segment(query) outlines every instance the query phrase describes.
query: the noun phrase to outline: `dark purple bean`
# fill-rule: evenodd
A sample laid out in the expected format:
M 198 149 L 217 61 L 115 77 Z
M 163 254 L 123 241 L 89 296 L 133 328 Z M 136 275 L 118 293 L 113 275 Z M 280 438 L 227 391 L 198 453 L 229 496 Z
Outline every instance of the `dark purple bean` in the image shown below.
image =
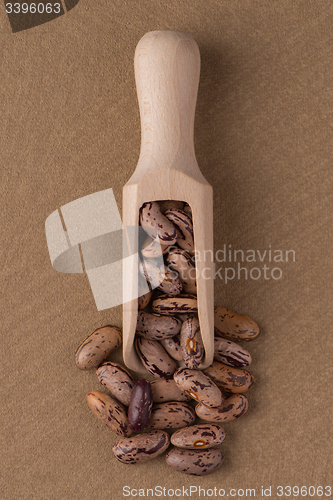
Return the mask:
M 145 379 L 140 379 L 134 386 L 131 393 L 131 397 L 129 406 L 128 411 L 128 417 L 129 427 L 134 431 L 142 431 L 146 427 L 151 413 L 153 401 L 153 394 L 150 382 Z

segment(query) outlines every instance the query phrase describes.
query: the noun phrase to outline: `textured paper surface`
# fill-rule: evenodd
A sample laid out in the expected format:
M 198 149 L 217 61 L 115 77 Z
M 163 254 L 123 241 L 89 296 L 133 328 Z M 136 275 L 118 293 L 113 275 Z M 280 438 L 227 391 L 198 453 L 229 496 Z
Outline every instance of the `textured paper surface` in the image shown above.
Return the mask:
M 256 498 L 261 498 L 261 487 L 272 488 L 272 498 L 277 498 L 277 486 L 332 486 L 332 439 L 332 212 L 333 7 L 330 2 L 188 0 L 161 2 L 81 1 L 68 13 L 51 22 L 26 31 L 11 34 L 4 10 L 0 7 L 1 197 L 1 426 L 0 441 L 1 471 L 0 498 L 10 500 L 123 499 L 123 486 L 146 489 L 160 486 L 168 489 L 195 487 L 231 490 L 256 488 Z M 183 476 L 166 466 L 164 456 L 145 464 L 129 466 L 117 462 L 110 449 L 117 438 L 99 423 L 86 404 L 87 393 L 100 388 L 96 374 L 79 372 L 74 363 L 74 354 L 81 341 L 94 329 L 108 323 L 121 327 L 122 306 L 98 312 L 85 274 L 61 274 L 51 268 L 44 228 L 46 217 L 67 203 L 111 187 L 121 214 L 122 188 L 135 169 L 140 147 L 140 126 L 134 79 L 133 58 L 136 45 L 145 32 L 157 29 L 175 29 L 189 32 L 199 44 L 202 64 L 195 125 L 196 154 L 203 174 L 214 187 L 214 236 L 217 255 L 215 303 L 255 318 L 262 330 L 257 340 L 245 346 L 252 354 L 255 384 L 249 393 L 250 409 L 241 420 L 224 425 L 228 437 L 221 447 L 226 462 L 217 473 L 203 478 Z M 242 250 L 249 261 L 228 262 L 229 250 Z M 112 359 L 121 360 L 120 349 Z

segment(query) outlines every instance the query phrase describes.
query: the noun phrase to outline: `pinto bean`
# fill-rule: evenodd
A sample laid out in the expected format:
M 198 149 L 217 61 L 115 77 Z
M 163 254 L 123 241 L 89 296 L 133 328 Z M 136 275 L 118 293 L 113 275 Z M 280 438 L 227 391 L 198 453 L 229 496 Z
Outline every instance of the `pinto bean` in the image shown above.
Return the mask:
M 120 462 L 127 464 L 133 464 L 146 461 L 153 459 L 163 453 L 168 448 L 170 440 L 169 436 L 166 431 L 156 430 L 150 432 L 144 433 L 131 437 L 122 439 L 115 443 L 112 449 L 115 456 Z
M 124 407 L 120 403 L 104 393 L 97 391 L 93 391 L 88 394 L 87 398 L 88 406 L 92 411 L 100 420 L 104 424 L 112 431 L 120 435 L 125 437 L 129 436 L 132 432 L 128 425 L 128 421 L 127 414 Z
M 175 318 L 176 317 L 179 319 L 183 322 L 189 318 L 197 317 L 197 313 L 185 313 L 183 314 L 175 314 Z
M 201 449 L 210 448 L 223 442 L 226 436 L 224 429 L 220 426 L 216 424 L 200 424 L 180 429 L 171 435 L 171 443 L 177 447 L 189 449 Z
M 197 312 L 197 299 L 195 296 L 188 294 L 181 294 L 175 297 L 171 297 L 168 295 L 162 295 L 155 299 L 152 303 L 152 307 L 153 311 L 163 315 L 171 315 L 188 313 Z
M 150 291 L 145 294 L 138 297 L 138 309 L 141 310 L 146 308 L 150 301 L 152 296 L 152 291 Z
M 138 336 L 135 341 L 135 347 L 138 355 L 142 363 L 149 373 L 158 377 L 171 378 L 177 367 L 176 361 L 172 359 L 157 340 L 149 340 Z
M 181 336 L 177 335 L 171 338 L 161 339 L 160 342 L 161 344 L 171 357 L 176 360 L 181 361 L 183 360 L 180 343 L 180 337 Z
M 184 202 L 175 200 L 164 200 L 158 202 L 160 207 L 161 212 L 164 213 L 166 210 L 171 209 L 176 209 L 183 210 L 184 206 Z
M 180 331 L 182 324 L 180 320 L 175 317 L 171 316 L 165 316 L 154 313 L 150 313 L 143 311 L 139 311 L 138 316 L 136 331 L 140 336 L 148 339 L 157 340 L 174 337 Z
M 181 210 L 177 209 L 168 209 L 163 215 L 176 227 L 177 235 L 177 243 L 181 248 L 185 250 L 191 254 L 194 253 L 194 239 L 193 226 L 191 218 L 187 213 Z
M 192 399 L 184 392 L 180 390 L 176 384 L 173 379 L 165 379 L 161 378 L 155 380 L 151 382 L 151 385 L 153 393 L 153 403 L 159 403 L 173 401 L 188 401 Z
M 238 367 L 242 367 L 250 365 L 252 360 L 250 353 L 243 348 L 238 344 L 230 340 L 222 338 L 218 338 L 214 337 L 214 359 L 227 365 Z
M 174 374 L 174 379 L 178 387 L 194 399 L 210 407 L 218 407 L 223 405 L 224 401 L 224 397 L 222 393 L 215 383 L 206 375 L 202 371 L 196 370 L 192 370 L 185 368 L 179 368 Z
M 175 226 L 162 214 L 158 202 L 149 202 L 143 204 L 140 210 L 140 221 L 141 225 L 146 232 L 155 238 L 156 233 L 160 243 L 164 245 L 172 245 L 176 243 L 177 239 L 177 234 Z
M 249 404 L 246 396 L 242 394 L 233 394 L 232 396 L 226 399 L 223 407 L 219 408 L 209 408 L 201 403 L 195 406 L 195 411 L 197 415 L 200 419 L 205 420 L 211 422 L 222 422 L 226 423 L 237 419 L 244 415 L 248 409 Z
M 147 236 L 147 237 L 143 243 L 141 250 L 142 255 L 146 258 L 156 258 L 161 256 L 168 252 L 170 245 L 161 245 L 159 241 L 156 239 L 152 239 L 151 237 Z
M 260 332 L 259 328 L 256 322 L 248 316 L 237 314 L 226 308 L 219 306 L 215 308 L 214 320 L 215 330 L 215 334 L 224 338 L 236 341 L 250 341 L 256 339 Z
M 192 220 L 192 210 L 190 206 L 191 205 L 185 204 L 184 208 L 183 209 L 183 210 Z
M 200 476 L 208 475 L 216 470 L 222 465 L 223 457 L 221 450 L 214 448 L 199 450 L 193 450 L 174 448 L 167 453 L 166 458 L 167 464 L 178 471 L 186 474 Z
M 89 370 L 96 369 L 108 355 L 120 346 L 122 341 L 122 335 L 120 329 L 114 326 L 105 326 L 95 330 L 86 337 L 77 350 L 75 354 L 75 362 L 77 367 L 82 370 Z
M 121 365 L 117 363 L 113 362 L 105 362 L 97 369 L 96 374 L 99 380 L 102 385 L 106 386 L 113 396 L 126 406 L 128 406 L 130 402 L 131 392 L 133 387 L 135 383 L 133 378 L 127 370 Z
M 163 403 L 158 403 L 153 405 L 151 415 L 147 426 L 154 429 L 169 429 L 185 427 L 194 423 L 195 419 L 195 413 L 191 406 L 184 402 L 167 402 Z
M 217 361 L 213 361 L 213 363 L 205 369 L 203 371 L 206 375 L 212 379 L 219 388 L 223 391 L 235 393 L 243 393 L 248 391 L 254 383 L 254 379 L 251 373 L 243 369 L 231 367 Z
M 169 272 L 167 268 L 162 264 L 160 262 L 148 259 L 144 259 L 146 260 L 140 262 L 139 268 L 141 273 L 147 280 L 153 288 L 157 288 L 163 292 L 173 296 L 178 295 L 182 290 L 182 285 L 180 280 L 176 273 Z
M 184 361 L 186 366 L 191 369 L 195 369 L 199 367 L 204 353 L 204 349 L 200 331 L 199 320 L 195 318 L 189 318 L 183 322 L 181 329 L 180 336 L 180 340 L 182 355 Z
M 166 259 L 167 265 L 171 269 L 177 272 L 181 282 L 184 293 L 197 295 L 196 274 L 196 270 L 190 255 L 185 251 L 181 249 L 177 248 L 172 248 L 169 252 Z

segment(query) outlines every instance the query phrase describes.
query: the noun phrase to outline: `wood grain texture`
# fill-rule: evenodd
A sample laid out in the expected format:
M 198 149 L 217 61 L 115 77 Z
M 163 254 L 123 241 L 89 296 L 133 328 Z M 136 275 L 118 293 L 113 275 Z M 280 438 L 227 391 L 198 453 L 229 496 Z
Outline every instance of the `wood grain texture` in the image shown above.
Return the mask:
M 136 48 L 134 65 L 141 120 L 141 148 L 139 160 L 135 171 L 123 190 L 123 222 L 125 227 L 138 225 L 139 209 L 144 202 L 160 200 L 184 200 L 192 207 L 195 247 L 197 254 L 198 313 L 205 350 L 205 357 L 201 367 L 209 366 L 213 356 L 213 318 L 214 296 L 213 267 L 213 195 L 212 188 L 204 178 L 198 166 L 194 149 L 193 135 L 195 110 L 200 70 L 200 56 L 198 46 L 191 36 L 185 33 L 174 31 L 154 31 L 148 33 L 141 39 Z M 128 367 L 138 371 L 144 371 L 136 355 L 133 346 L 137 316 L 137 299 L 124 304 L 123 311 L 124 360 Z M 127 268 L 124 276 L 137 280 L 137 270 L 134 263 L 129 264 L 133 269 Z M 127 279 L 123 289 L 135 288 L 135 282 L 129 283 Z

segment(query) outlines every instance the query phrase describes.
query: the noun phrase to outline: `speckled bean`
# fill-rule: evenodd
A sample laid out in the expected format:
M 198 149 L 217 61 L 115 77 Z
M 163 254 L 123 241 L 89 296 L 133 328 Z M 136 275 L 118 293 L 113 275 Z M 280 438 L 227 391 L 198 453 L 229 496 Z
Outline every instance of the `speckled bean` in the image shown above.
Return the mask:
M 146 308 L 150 301 L 152 296 L 152 291 L 150 291 L 145 294 L 138 297 L 138 309 L 141 310 Z
M 145 311 L 139 311 L 138 316 L 136 331 L 139 335 L 147 339 L 158 340 L 172 337 L 179 333 L 182 325 L 181 321 L 175 317 L 171 316 L 165 316 L 154 313 L 149 313 Z
M 177 335 L 171 338 L 161 339 L 160 342 L 161 344 L 171 357 L 176 360 L 181 361 L 183 360 L 182 355 L 180 343 L 180 335 Z
M 142 247 L 141 250 L 142 255 L 146 258 L 155 258 L 160 257 L 166 253 L 167 253 L 169 248 L 170 248 L 170 245 L 161 245 L 158 240 L 152 240 L 152 238 L 148 237 L 147 238 L 144 242 Z
M 120 403 L 104 393 L 96 391 L 88 393 L 87 400 L 89 407 L 92 411 L 100 420 L 104 424 L 111 430 L 119 435 L 126 437 L 130 435 L 132 432 L 128 425 L 128 418 L 124 407 Z
M 192 219 L 187 213 L 182 210 L 176 209 L 170 209 L 165 211 L 164 215 L 168 220 L 172 222 L 177 231 L 177 244 L 183 249 L 190 253 L 190 254 L 194 252 L 194 237 Z
M 175 296 L 180 294 L 182 291 L 182 284 L 178 276 L 172 271 L 165 270 L 164 275 L 164 279 L 160 286 L 158 288 L 163 292 L 169 295 Z
M 195 296 L 188 294 L 181 294 L 176 297 L 171 297 L 168 295 L 162 295 L 155 299 L 152 303 L 152 308 L 154 312 L 164 315 L 171 315 L 189 313 L 195 313 L 198 311 L 197 306 L 197 299 Z
M 177 239 L 177 234 L 175 226 L 161 213 L 160 207 L 157 202 L 149 202 L 143 204 L 140 210 L 140 221 L 141 225 L 146 232 L 155 239 L 156 234 L 159 239 L 160 243 L 164 245 L 172 245 L 176 243 Z
M 171 269 L 177 272 L 183 287 L 184 293 L 197 295 L 196 274 L 196 270 L 190 255 L 185 251 L 181 249 L 177 248 L 172 248 L 168 253 L 166 260 L 167 266 Z
M 250 365 L 252 360 L 250 353 L 239 345 L 234 342 L 230 340 L 219 337 L 219 338 L 214 337 L 214 359 L 227 365 L 235 367 L 242 367 Z
M 185 313 L 183 314 L 175 314 L 175 318 L 176 317 L 179 319 L 183 322 L 189 318 L 197 317 L 197 313 Z
M 246 396 L 242 394 L 235 394 L 230 397 L 226 399 L 223 407 L 219 408 L 209 408 L 204 405 L 200 403 L 195 407 L 195 411 L 197 415 L 200 419 L 205 420 L 211 422 L 222 422 L 226 423 L 237 419 L 244 415 L 248 408 L 248 400 Z
M 113 396 L 123 404 L 127 406 L 129 405 L 131 394 L 132 389 L 135 383 L 133 378 L 127 370 L 121 365 L 117 363 L 113 362 L 105 362 L 97 369 L 96 374 L 98 378 L 100 383 L 106 387 L 110 391 Z
M 105 326 L 95 330 L 86 337 L 77 350 L 75 354 L 75 362 L 77 367 L 82 370 L 89 370 L 96 369 L 108 355 L 120 346 L 122 342 L 122 335 L 120 329 L 114 326 Z
M 189 318 L 182 323 L 180 335 L 180 340 L 182 355 L 182 357 L 186 366 L 191 369 L 197 369 L 202 361 L 204 350 L 202 339 L 200 331 L 200 327 L 198 318 L 194 317 L 193 318 Z
M 163 403 L 158 403 L 153 405 L 151 415 L 147 426 L 154 429 L 169 429 L 185 427 L 194 423 L 195 419 L 195 413 L 191 406 L 184 402 L 167 402 Z
M 192 220 L 192 210 L 190 206 L 191 205 L 185 204 L 184 208 L 183 209 L 183 210 Z
M 166 210 L 171 209 L 176 209 L 183 210 L 184 206 L 184 202 L 176 200 L 164 200 L 158 202 L 160 207 L 161 212 L 164 213 Z
M 181 282 L 179 278 L 175 272 L 171 272 L 162 264 L 160 262 L 149 259 L 144 259 L 146 260 L 140 262 L 139 268 L 141 273 L 147 280 L 153 288 L 157 288 L 162 291 L 162 292 L 172 296 L 178 295 L 182 290 L 182 286 Z
M 235 393 L 243 393 L 248 391 L 254 383 L 254 379 L 251 373 L 243 369 L 231 367 L 217 361 L 213 361 L 213 363 L 205 369 L 203 371 L 206 375 L 212 379 L 219 388 L 223 391 Z
M 127 464 L 133 464 L 150 460 L 155 458 L 163 453 L 168 448 L 170 440 L 169 435 L 164 431 L 156 430 L 150 432 L 144 433 L 131 437 L 122 439 L 115 443 L 112 449 L 115 456 L 120 462 Z
M 188 449 L 204 449 L 213 447 L 222 443 L 226 436 L 224 429 L 219 424 L 198 424 L 200 425 L 195 425 L 181 429 L 172 434 L 171 439 L 171 443 L 175 446 Z
M 150 382 L 145 379 L 141 379 L 137 381 L 132 390 L 130 402 L 128 410 L 128 418 L 129 426 L 132 430 L 137 432 L 143 430 L 147 425 L 150 416 L 153 403 L 153 395 L 152 388 Z
M 179 368 L 174 374 L 174 379 L 178 387 L 183 391 L 184 391 L 191 397 L 197 401 L 201 402 L 207 406 L 212 407 L 218 407 L 223 405 L 224 401 L 224 396 L 212 379 L 199 370 L 192 370 L 185 368 Z
M 151 385 L 153 393 L 153 402 L 158 403 L 174 401 L 188 401 L 192 399 L 184 392 L 180 390 L 176 384 L 173 379 L 165 379 L 161 378 L 155 380 L 151 382 Z
M 149 340 L 138 336 L 135 341 L 135 347 L 138 355 L 142 363 L 149 373 L 158 377 L 171 378 L 177 368 L 177 364 L 175 360 L 171 358 L 162 346 L 158 340 Z
M 200 476 L 207 475 L 217 470 L 222 465 L 223 457 L 221 450 L 214 448 L 199 450 L 191 450 L 175 448 L 167 452 L 166 459 L 167 464 L 179 472 L 191 475 Z
M 215 308 L 214 320 L 215 330 L 215 334 L 234 341 L 250 341 L 256 339 L 259 334 L 259 328 L 256 322 L 248 316 L 237 314 L 226 308 L 219 306 Z

